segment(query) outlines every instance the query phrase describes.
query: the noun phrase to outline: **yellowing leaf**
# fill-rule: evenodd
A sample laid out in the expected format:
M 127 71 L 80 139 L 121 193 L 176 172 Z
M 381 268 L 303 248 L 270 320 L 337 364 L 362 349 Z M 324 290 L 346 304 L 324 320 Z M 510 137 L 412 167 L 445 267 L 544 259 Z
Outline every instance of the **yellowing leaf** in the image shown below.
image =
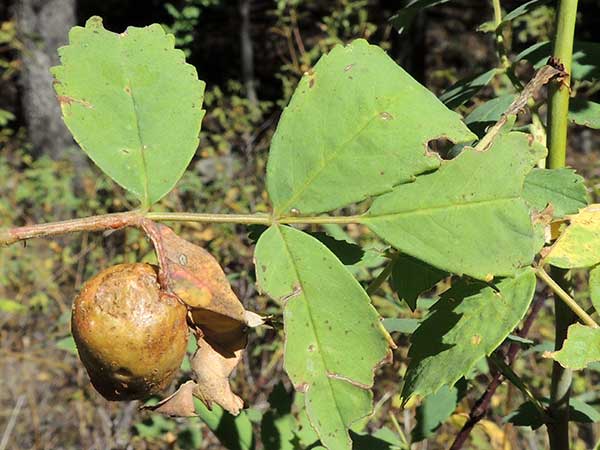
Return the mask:
M 546 256 L 545 261 L 554 266 L 567 269 L 572 268 L 583 268 L 595 266 L 600 262 L 600 204 L 594 204 L 580 210 L 579 214 L 568 216 L 570 223 Z

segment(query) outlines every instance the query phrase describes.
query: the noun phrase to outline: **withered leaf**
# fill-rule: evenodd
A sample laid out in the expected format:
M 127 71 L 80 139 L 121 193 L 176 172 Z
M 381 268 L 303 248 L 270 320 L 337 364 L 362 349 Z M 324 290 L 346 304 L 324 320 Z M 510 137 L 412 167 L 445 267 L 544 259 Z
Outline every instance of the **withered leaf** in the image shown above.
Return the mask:
M 231 288 L 225 274 L 216 260 L 209 252 L 179 237 L 167 226 L 144 220 L 143 227 L 152 240 L 158 257 L 160 268 L 159 279 L 163 288 L 180 298 L 189 307 L 191 323 L 196 330 L 198 349 L 192 359 L 192 367 L 194 382 L 188 382 L 169 398 L 163 400 L 155 410 L 169 414 L 179 411 L 187 415 L 190 405 L 193 407 L 192 395 L 197 397 L 210 407 L 213 402 L 218 404 L 231 413 L 238 414 L 243 406 L 243 401 L 232 392 L 229 382 L 229 376 L 239 362 L 247 341 L 247 329 L 262 324 L 263 320 L 258 314 L 245 310 L 243 306 Z
M 203 338 L 198 338 L 198 348 L 191 361 L 193 371 L 197 383 L 193 394 L 204 402 L 210 408 L 213 401 L 232 414 L 237 415 L 243 407 L 243 400 L 232 392 L 228 378 L 239 362 L 246 344 L 246 337 L 242 336 L 236 345 L 231 343 L 226 347 L 222 347 L 217 344 L 211 344 Z
M 166 398 L 154 405 L 142 406 L 140 410 L 149 410 L 175 417 L 191 417 L 196 416 L 195 408 L 193 398 L 193 393 L 196 383 L 190 380 L 180 386 L 178 390 L 170 396 Z

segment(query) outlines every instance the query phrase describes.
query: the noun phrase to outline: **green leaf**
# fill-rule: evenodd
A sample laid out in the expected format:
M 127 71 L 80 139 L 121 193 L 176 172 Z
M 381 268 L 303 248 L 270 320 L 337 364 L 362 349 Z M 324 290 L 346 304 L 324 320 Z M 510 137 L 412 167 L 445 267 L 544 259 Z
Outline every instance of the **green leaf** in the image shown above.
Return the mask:
M 538 7 L 549 3 L 550 0 L 531 0 L 519 6 L 505 15 L 496 29 L 500 28 L 513 20 L 523 15 L 527 14 Z
M 68 336 L 61 339 L 56 342 L 56 348 L 63 350 L 75 355 L 78 355 L 78 353 L 76 345 L 74 340 L 72 336 Z
M 593 328 L 577 323 L 569 326 L 567 337 L 563 344 L 563 347 L 558 351 L 546 353 L 544 356 L 552 358 L 564 367 L 576 370 L 584 369 L 590 363 L 596 362 L 600 361 L 600 328 Z
M 435 393 L 426 397 L 416 410 L 416 424 L 411 433 L 412 438 L 410 442 L 419 442 L 432 436 L 443 423 L 455 410 L 459 401 L 464 396 L 467 386 L 466 380 L 462 379 L 453 387 L 443 386 Z
M 337 239 L 324 232 L 312 232 L 311 235 L 322 243 L 345 265 L 352 265 L 358 263 L 363 258 L 365 251 L 358 245 L 342 239 Z
M 400 299 L 405 301 L 412 311 L 416 310 L 417 303 L 417 299 L 421 293 L 431 289 L 440 281 L 449 275 L 448 273 L 437 269 L 417 259 L 407 255 L 400 255 L 395 259 L 392 271 L 390 283 L 392 288 L 397 294 Z
M 545 424 L 545 422 L 539 411 L 532 402 L 528 401 L 519 406 L 517 409 L 509 414 L 504 418 L 504 422 L 511 423 L 517 426 L 528 426 L 535 430 Z M 569 421 L 579 423 L 595 423 L 600 421 L 600 412 L 590 405 L 576 398 L 571 398 L 569 404 Z M 548 399 L 544 399 L 544 404 L 549 405 Z
M 503 276 L 515 275 L 517 268 L 530 264 L 536 252 L 537 239 L 531 221 L 529 209 L 522 195 L 524 179 L 535 163 L 545 155 L 545 148 L 531 142 L 526 134 L 514 132 L 497 136 L 492 148 L 482 152 L 467 147 L 454 159 L 445 162 L 437 172 L 419 177 L 412 183 L 399 186 L 389 193 L 378 197 L 361 221 L 382 238 L 401 251 L 445 271 L 472 276 L 481 279 L 489 279 L 492 275 Z
M 473 110 L 470 114 L 465 117 L 464 121 L 477 136 L 482 137 L 485 133 L 486 128 L 496 123 L 502 116 L 517 96 L 514 94 L 506 94 L 495 98 L 484 103 Z
M 294 438 L 295 420 L 291 412 L 294 398 L 293 394 L 287 392 L 281 381 L 273 389 L 268 399 L 270 408 L 263 416 L 261 424 L 261 440 L 265 450 L 295 450 L 295 445 L 291 442 Z
M 590 298 L 593 305 L 596 311 L 600 313 L 600 266 L 596 266 L 590 270 L 589 277 L 589 286 Z
M 470 283 L 461 279 L 449 290 L 445 292 L 437 303 L 433 306 L 429 315 L 412 335 L 412 344 L 408 353 L 409 365 L 405 378 L 402 396 L 406 401 L 416 395 L 423 397 L 435 393 L 442 385 L 451 386 L 468 373 L 477 362 L 494 351 L 517 325 L 530 305 L 535 290 L 536 280 L 534 272 L 530 267 L 520 271 L 516 277 L 503 279 L 496 286 L 497 290 L 480 282 Z
M 391 430 L 383 428 L 372 434 L 364 433 L 358 433 L 351 431 L 351 435 L 353 443 L 352 450 L 398 450 L 406 448 L 402 443 L 402 442 Z
M 600 78 L 600 43 L 581 41 L 575 41 L 573 46 L 572 69 L 571 78 L 575 80 L 591 80 Z M 552 53 L 552 44 L 549 42 L 542 42 L 533 45 L 520 53 L 515 59 L 515 61 L 526 60 L 532 64 L 536 70 L 546 64 Z
M 185 63 L 184 53 L 174 49 L 173 35 L 166 35 L 161 26 L 157 24 L 142 28 L 129 27 L 125 33 L 117 34 L 105 30 L 100 17 L 91 17 L 84 28 L 75 26 L 69 33 L 70 45 L 58 49 L 62 65 L 52 69 L 55 84 L 65 123 L 81 147 L 102 170 L 123 187 L 132 192 L 147 206 L 157 201 L 169 192 L 184 172 L 197 148 L 201 120 L 204 114 L 202 107 L 204 83 L 198 80 L 195 68 Z
M 246 411 L 242 411 L 238 416 L 234 416 L 223 410 L 220 406 L 213 404 L 210 410 L 199 400 L 194 397 L 194 403 L 197 414 L 207 425 L 227 450 L 254 450 L 255 446 L 255 441 L 252 426 Z
M 284 321 L 286 338 L 285 349 L 285 368 L 296 390 L 304 393 L 305 406 L 312 425 L 325 446 L 331 449 L 348 449 L 352 446 L 347 430 L 353 423 L 369 414 L 372 407 L 373 368 L 389 355 L 389 336 L 381 324 L 379 317 L 363 289 L 342 264 L 322 243 L 307 234 L 289 227 L 275 225 L 261 235 L 255 251 L 257 281 L 262 290 L 285 304 Z
M 557 240 L 546 257 L 545 262 L 557 267 L 568 269 L 573 268 L 585 268 L 595 266 L 600 263 L 600 204 L 593 204 L 581 210 L 578 214 L 569 216 L 570 224 Z
M 433 170 L 441 164 L 438 155 L 426 151 L 428 141 L 444 136 L 454 142 L 471 141 L 475 137 L 461 121 L 460 116 L 444 107 L 433 94 L 414 80 L 377 46 L 372 46 L 362 39 L 344 47 L 338 45 L 329 54 L 322 57 L 313 69 L 302 78 L 288 106 L 282 115 L 272 142 L 267 170 L 267 185 L 276 215 L 311 214 L 332 210 L 389 190 L 395 185 L 410 181 L 416 175 Z
M 553 206 L 553 218 L 561 218 L 568 214 L 574 214 L 587 205 L 587 193 L 583 178 L 574 172 L 574 170 L 565 168 L 555 169 L 545 169 L 535 168 L 526 176 L 523 193 L 523 196 L 530 206 L 540 212 L 549 204 Z
M 16 301 L 10 299 L 0 298 L 0 311 L 7 313 L 18 313 L 26 311 L 26 306 Z
M 450 0 L 409 0 L 406 5 L 393 16 L 389 20 L 393 27 L 397 29 L 399 34 L 404 32 L 411 24 L 415 17 L 421 10 L 440 4 L 448 2 Z
M 459 81 L 447 89 L 439 98 L 449 109 L 454 109 L 470 100 L 474 96 L 491 81 L 498 71 L 499 70 L 495 68 L 488 71 Z
M 406 318 L 387 318 L 382 321 L 383 325 L 388 332 L 398 332 L 407 334 L 411 334 L 417 329 L 420 322 L 418 319 Z
M 573 98 L 569 103 L 569 109 L 568 118 L 572 123 L 594 129 L 600 129 L 600 104 L 581 98 Z

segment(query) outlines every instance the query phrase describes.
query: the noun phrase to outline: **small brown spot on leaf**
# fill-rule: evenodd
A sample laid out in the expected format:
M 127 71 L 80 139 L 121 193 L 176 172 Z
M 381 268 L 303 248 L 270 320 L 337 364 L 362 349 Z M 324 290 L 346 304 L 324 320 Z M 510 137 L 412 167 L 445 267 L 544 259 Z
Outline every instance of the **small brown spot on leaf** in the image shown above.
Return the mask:
M 353 63 L 348 65 L 344 68 L 344 72 L 348 72 L 350 70 L 354 67 L 354 64 Z
M 308 391 L 308 387 L 310 386 L 306 383 L 301 383 L 295 386 L 295 390 L 301 393 L 304 393 Z
M 482 339 L 481 336 L 477 335 L 473 335 L 471 339 L 471 343 L 474 345 L 478 345 L 480 344 Z
M 390 113 L 386 112 L 381 112 L 380 115 L 379 115 L 382 120 L 387 121 L 392 120 L 393 118 L 393 117 Z
M 312 344 L 311 343 L 308 347 L 308 351 L 310 352 L 314 352 L 315 350 L 315 346 Z
M 80 99 L 76 99 L 72 97 L 59 95 L 58 100 L 61 106 L 66 105 L 70 105 L 74 103 L 78 103 L 87 108 L 92 108 L 92 105 L 88 102 L 84 100 Z

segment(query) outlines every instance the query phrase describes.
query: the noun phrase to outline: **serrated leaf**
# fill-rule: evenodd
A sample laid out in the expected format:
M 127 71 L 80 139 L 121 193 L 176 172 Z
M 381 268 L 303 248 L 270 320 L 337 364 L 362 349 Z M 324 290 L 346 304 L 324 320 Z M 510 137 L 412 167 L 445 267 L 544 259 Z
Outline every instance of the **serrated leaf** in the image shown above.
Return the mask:
M 569 121 L 577 125 L 579 125 L 594 129 L 600 129 L 600 104 L 584 99 L 578 98 L 570 99 L 569 106 L 569 111 L 568 115 Z
M 454 109 L 470 100 L 474 96 L 484 87 L 489 84 L 498 71 L 499 70 L 495 68 L 480 74 L 463 79 L 453 85 L 440 95 L 439 99 L 450 109 Z
M 561 218 L 568 214 L 572 214 L 576 213 L 587 205 L 587 193 L 583 178 L 574 172 L 574 170 L 565 168 L 553 169 L 545 169 L 535 168 L 526 176 L 523 193 L 523 196 L 530 206 L 538 211 L 542 211 L 546 206 L 551 205 L 553 209 L 553 218 Z
M 59 49 L 61 65 L 52 69 L 55 84 L 65 123 L 81 147 L 102 170 L 119 184 L 133 193 L 147 206 L 157 201 L 172 189 L 188 165 L 197 148 L 201 120 L 204 114 L 202 107 L 204 83 L 198 80 L 195 68 L 185 63 L 184 53 L 174 49 L 173 35 L 166 35 L 161 26 L 157 24 L 142 28 L 130 27 L 122 34 L 112 33 L 103 28 L 101 17 L 91 17 L 84 27 L 74 27 L 69 34 L 70 45 Z
M 551 358 L 558 362 L 563 367 L 575 370 L 583 369 L 590 363 L 596 362 L 600 361 L 600 328 L 594 328 L 577 323 L 569 326 L 567 337 L 561 349 L 557 351 L 544 354 L 545 357 Z
M 568 216 L 570 223 L 568 227 L 562 233 L 545 258 L 545 262 L 557 267 L 568 269 L 573 268 L 585 268 L 595 266 L 600 263 L 600 204 L 592 204 L 574 215 Z
M 296 390 L 304 393 L 306 411 L 323 444 L 330 449 L 351 449 L 351 441 L 347 430 L 353 423 L 369 414 L 372 407 L 372 396 L 370 389 L 373 383 L 373 369 L 389 355 L 390 339 L 368 297 L 358 283 L 336 257 L 321 243 L 306 233 L 284 226 L 273 226 L 260 236 L 255 253 L 257 280 L 262 290 L 285 304 L 284 314 L 285 336 L 285 368 Z
M 434 287 L 436 283 L 448 276 L 447 272 L 439 270 L 417 259 L 407 255 L 398 255 L 394 261 L 390 282 L 391 287 L 397 294 L 400 300 L 404 300 L 412 311 L 416 310 L 417 300 L 420 294 Z
M 506 94 L 487 101 L 473 110 L 470 114 L 466 116 L 464 120 L 471 130 L 481 137 L 485 134 L 486 128 L 498 122 L 505 112 L 517 97 L 515 94 Z
M 477 362 L 494 351 L 517 325 L 530 305 L 535 290 L 536 280 L 534 272 L 530 267 L 520 271 L 515 278 L 505 278 L 496 285 L 497 290 L 479 282 L 470 283 L 462 279 L 443 294 L 439 301 L 433 306 L 429 315 L 412 335 L 412 343 L 408 355 L 410 362 L 405 378 L 402 396 L 406 401 L 417 395 L 422 397 L 435 393 L 442 386 L 452 386 L 457 380 L 466 375 Z
M 412 183 L 399 186 L 389 193 L 378 197 L 361 221 L 382 238 L 401 251 L 448 272 L 466 274 L 479 279 L 489 279 L 491 275 L 504 276 L 514 275 L 518 268 L 530 264 L 535 254 L 537 241 L 527 204 L 521 196 L 525 177 L 535 163 L 544 156 L 546 149 L 530 141 L 527 134 L 513 132 L 497 136 L 491 148 L 483 152 L 466 147 L 457 158 L 445 162 L 437 172 L 419 177 Z
M 600 78 L 600 43 L 581 41 L 574 41 L 573 48 L 571 78 L 575 80 L 591 80 Z M 552 53 L 552 46 L 551 42 L 542 42 L 535 44 L 518 54 L 514 61 L 527 60 L 537 69 L 545 65 Z
M 344 47 L 338 46 L 321 58 L 314 68 L 304 75 L 281 118 L 272 142 L 267 169 L 267 185 L 276 215 L 311 214 L 332 210 L 389 190 L 394 186 L 411 180 L 414 176 L 437 168 L 441 162 L 437 155 L 426 151 L 428 141 L 444 136 L 453 142 L 471 141 L 474 137 L 457 114 L 449 110 L 430 92 L 411 77 L 377 46 L 372 46 L 362 39 Z

